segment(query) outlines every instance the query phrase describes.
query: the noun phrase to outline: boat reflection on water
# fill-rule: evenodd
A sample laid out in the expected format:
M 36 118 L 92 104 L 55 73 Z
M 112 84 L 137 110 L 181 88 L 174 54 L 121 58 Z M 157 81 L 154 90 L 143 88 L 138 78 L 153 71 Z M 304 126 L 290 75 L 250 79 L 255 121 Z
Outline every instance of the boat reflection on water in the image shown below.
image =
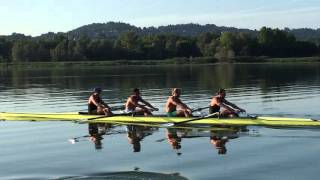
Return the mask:
M 108 136 L 117 134 L 121 134 L 126 135 L 129 144 L 132 145 L 132 151 L 136 153 L 141 151 L 141 143 L 146 137 L 151 135 L 156 132 L 160 133 L 164 131 L 165 133 L 165 138 L 160 139 L 155 142 L 167 141 L 167 142 L 179 157 L 183 153 L 181 152 L 183 139 L 194 139 L 202 137 L 208 137 L 208 142 L 211 143 L 216 150 L 219 155 L 227 154 L 227 149 L 226 144 L 232 139 L 236 139 L 242 134 L 247 134 L 249 131 L 246 126 L 236 126 L 222 127 L 212 126 L 198 127 L 190 126 L 168 127 L 164 127 L 160 125 L 152 125 L 148 124 L 144 125 L 128 124 L 122 125 L 124 124 L 97 123 L 88 123 L 89 136 L 81 136 L 83 137 L 89 137 L 90 141 L 94 143 L 95 149 L 99 150 L 103 148 L 103 140 Z M 165 130 L 161 129 L 164 128 Z
M 117 172 L 103 173 L 99 173 L 91 174 L 83 176 L 74 176 L 60 177 L 56 179 L 59 180 L 87 180 L 108 179 L 117 180 L 132 179 L 130 180 L 143 179 L 162 180 L 188 180 L 188 178 L 182 176 L 178 173 L 166 173 L 150 172 L 146 172 L 138 170 L 133 170 L 135 171 L 123 171 Z

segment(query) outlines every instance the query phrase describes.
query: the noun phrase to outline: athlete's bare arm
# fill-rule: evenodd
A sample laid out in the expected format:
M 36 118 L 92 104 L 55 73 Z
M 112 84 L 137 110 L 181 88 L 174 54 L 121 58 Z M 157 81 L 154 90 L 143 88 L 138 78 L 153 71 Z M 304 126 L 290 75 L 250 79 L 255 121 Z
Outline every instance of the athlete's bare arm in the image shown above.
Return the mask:
M 92 103 L 96 106 L 99 107 L 101 106 L 101 104 L 97 102 L 95 98 L 94 99 L 94 95 L 91 95 L 89 99 L 89 104 Z
M 156 108 L 153 106 L 151 104 L 140 97 L 140 102 L 141 102 L 152 109 L 157 111 L 159 109 L 157 108 Z
M 187 105 L 182 102 L 179 98 L 171 97 L 171 100 L 174 105 L 179 106 L 183 109 L 190 110 L 191 110 Z
M 245 112 L 245 110 L 228 101 L 226 100 L 224 100 L 224 104 L 225 104 L 235 109 L 240 111 L 241 112 Z

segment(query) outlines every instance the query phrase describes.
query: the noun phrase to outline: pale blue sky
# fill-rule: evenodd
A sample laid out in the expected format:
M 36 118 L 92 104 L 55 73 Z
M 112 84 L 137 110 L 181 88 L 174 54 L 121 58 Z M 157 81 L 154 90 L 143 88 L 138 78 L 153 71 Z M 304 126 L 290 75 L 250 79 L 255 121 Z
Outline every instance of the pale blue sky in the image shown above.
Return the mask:
M 258 29 L 264 26 L 282 28 L 286 27 L 293 28 L 320 28 L 320 0 L 0 0 L 0 35 L 7 35 L 16 32 L 34 36 L 51 31 L 54 32 L 65 32 L 86 24 L 95 23 L 102 23 L 110 21 L 119 21 L 142 27 L 156 26 L 172 24 L 191 23 L 208 24 L 215 24 L 219 26 L 232 26 L 240 28 Z

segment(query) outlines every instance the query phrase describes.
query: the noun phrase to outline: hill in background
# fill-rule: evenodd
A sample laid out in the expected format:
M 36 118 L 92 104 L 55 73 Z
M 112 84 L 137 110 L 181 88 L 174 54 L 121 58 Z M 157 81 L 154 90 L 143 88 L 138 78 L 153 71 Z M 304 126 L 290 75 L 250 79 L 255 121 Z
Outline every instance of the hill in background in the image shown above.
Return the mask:
M 106 23 L 96 23 L 85 25 L 65 33 L 59 33 L 65 35 L 71 39 L 78 39 L 82 36 L 86 36 L 93 39 L 98 38 L 116 38 L 122 33 L 127 31 L 131 31 L 135 32 L 140 35 L 144 35 L 151 34 L 149 35 L 162 34 L 177 34 L 177 35 L 190 37 L 191 36 L 196 36 L 202 33 L 209 32 L 214 32 L 218 34 L 225 31 L 232 32 L 243 32 L 251 34 L 256 35 L 258 31 L 257 30 L 243 29 L 234 28 L 234 27 L 217 26 L 213 24 L 200 25 L 198 24 L 183 24 L 171 25 L 155 27 L 145 27 L 141 28 L 126 23 L 116 22 L 110 22 Z M 294 34 L 297 40 L 306 41 L 310 41 L 314 42 L 319 43 L 320 35 L 320 29 L 301 28 L 299 29 L 290 29 L 286 28 L 285 31 Z M 47 33 L 36 38 L 46 39 L 52 37 L 57 33 Z

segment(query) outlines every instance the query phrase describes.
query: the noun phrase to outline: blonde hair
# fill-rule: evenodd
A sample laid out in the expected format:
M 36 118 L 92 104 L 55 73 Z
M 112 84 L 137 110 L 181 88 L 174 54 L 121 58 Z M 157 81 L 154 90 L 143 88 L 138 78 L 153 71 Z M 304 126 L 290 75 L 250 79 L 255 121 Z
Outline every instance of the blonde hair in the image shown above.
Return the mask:
M 181 89 L 179 88 L 173 88 L 171 92 L 172 94 L 173 95 L 174 95 L 179 92 L 181 92 Z

